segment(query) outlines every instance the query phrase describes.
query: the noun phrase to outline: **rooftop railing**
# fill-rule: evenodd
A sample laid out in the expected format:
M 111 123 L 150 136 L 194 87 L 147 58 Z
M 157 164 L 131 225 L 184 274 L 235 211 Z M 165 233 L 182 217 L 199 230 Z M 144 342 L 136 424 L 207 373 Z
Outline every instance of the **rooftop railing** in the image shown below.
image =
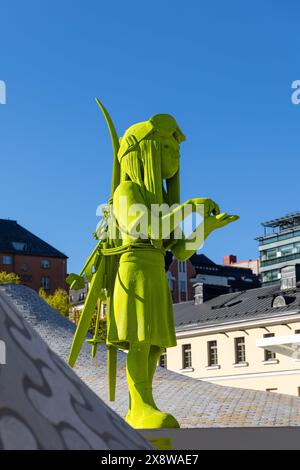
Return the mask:
M 263 245 L 272 243 L 300 236 L 300 230 L 296 230 L 283 234 L 271 234 L 265 237 L 260 237 L 258 238 L 260 246 Z

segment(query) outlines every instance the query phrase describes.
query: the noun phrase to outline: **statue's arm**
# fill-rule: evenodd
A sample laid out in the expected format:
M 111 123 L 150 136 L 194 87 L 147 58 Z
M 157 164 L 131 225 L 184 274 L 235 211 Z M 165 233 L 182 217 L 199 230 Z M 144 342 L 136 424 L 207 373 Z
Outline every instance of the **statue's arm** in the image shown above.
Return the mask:
M 187 239 L 184 237 L 178 241 L 174 240 L 170 247 L 171 250 L 177 259 L 184 261 L 190 258 L 202 245 L 205 239 L 216 229 L 224 227 L 229 224 L 239 219 L 238 215 L 230 215 L 226 213 L 222 213 L 217 215 L 211 215 L 203 219 L 203 220 Z
M 189 200 L 182 204 L 175 206 L 163 215 L 159 212 L 158 214 L 147 205 L 145 193 L 146 189 L 131 181 L 126 181 L 121 183 L 115 191 L 113 201 L 114 213 L 120 228 L 123 232 L 133 236 L 136 228 L 143 234 L 145 238 L 162 240 L 166 240 L 170 238 L 170 234 L 176 232 L 176 229 L 180 230 L 179 226 L 187 216 L 196 210 L 196 206 L 202 205 L 204 214 L 209 216 L 212 212 L 219 213 L 219 208 L 213 201 L 207 198 Z
M 133 182 L 126 181 L 121 183 L 115 191 L 113 201 L 114 213 L 121 230 L 128 235 L 137 238 L 137 234 L 143 234 L 143 238 L 148 238 L 152 240 L 170 240 L 169 246 L 176 257 L 183 260 L 188 259 L 194 252 L 198 250 L 207 236 L 214 230 L 222 227 L 238 219 L 238 216 L 232 216 L 225 213 L 220 214 L 219 206 L 210 199 L 206 198 L 199 198 L 191 199 L 182 204 L 178 205 L 164 215 L 157 214 L 147 206 L 146 200 L 145 189 Z M 199 210 L 199 208 L 204 219 L 186 240 L 183 236 L 180 227 L 183 220 L 190 214 Z M 168 242 L 163 244 L 168 247 Z M 173 241 L 171 241 L 171 233 L 173 237 Z

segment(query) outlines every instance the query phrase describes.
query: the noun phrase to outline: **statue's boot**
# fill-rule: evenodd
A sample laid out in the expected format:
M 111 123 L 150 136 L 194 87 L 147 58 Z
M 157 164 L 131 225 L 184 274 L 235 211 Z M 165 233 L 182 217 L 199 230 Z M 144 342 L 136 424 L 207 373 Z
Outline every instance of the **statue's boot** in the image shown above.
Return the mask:
M 144 389 L 144 398 L 145 402 L 152 406 L 155 410 L 159 410 L 154 400 L 152 392 L 152 385 L 153 379 L 157 365 L 159 359 L 164 350 L 161 348 L 152 346 L 149 350 L 148 363 L 148 383 Z M 132 399 L 129 390 L 129 408 L 125 419 L 128 421 L 130 420 L 131 405 Z
M 155 404 L 152 393 L 152 382 L 160 352 L 160 348 L 150 346 L 149 344 L 139 343 L 133 343 L 130 347 L 127 357 L 126 366 L 126 373 L 130 397 L 129 404 L 129 410 L 126 417 L 127 423 L 133 427 L 138 429 L 151 428 L 179 428 L 178 422 L 171 414 L 160 411 Z
M 152 393 L 152 386 L 149 382 L 145 384 L 145 387 L 143 387 L 143 397 L 144 403 L 146 403 L 156 410 L 159 410 L 154 400 Z M 130 416 L 132 405 L 132 400 L 130 390 L 132 390 L 132 387 L 134 387 L 134 383 L 129 389 L 129 406 L 127 414 L 125 418 L 127 422 L 130 418 Z
M 138 383 L 131 383 L 129 388 L 131 399 L 131 408 L 126 417 L 126 422 L 135 429 L 164 428 L 179 428 L 179 424 L 175 418 L 171 414 L 160 411 L 154 403 L 153 398 L 149 400 L 149 399 L 150 391 L 152 396 L 151 384 L 148 382 L 142 382 Z M 152 402 L 148 403 L 148 401 Z

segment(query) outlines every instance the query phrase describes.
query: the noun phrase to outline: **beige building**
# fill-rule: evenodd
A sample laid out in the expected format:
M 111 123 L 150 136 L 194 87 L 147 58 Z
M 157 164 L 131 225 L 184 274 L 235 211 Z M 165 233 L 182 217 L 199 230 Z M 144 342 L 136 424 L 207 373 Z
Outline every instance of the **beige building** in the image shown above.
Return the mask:
M 251 260 L 252 259 L 238 261 L 236 256 L 234 255 L 227 255 L 223 257 L 223 265 L 226 266 L 231 266 L 251 269 L 254 274 L 259 275 L 260 273 L 260 261 L 259 259 Z
M 178 303 L 174 306 L 177 341 L 177 346 L 167 350 L 166 356 L 162 358 L 168 369 L 199 379 L 222 385 L 283 393 L 300 396 L 300 325 L 300 283 L 296 277 L 298 271 L 288 268 L 285 274 L 282 269 L 282 286 L 272 286 L 223 295 L 203 303 L 196 297 L 195 302 Z

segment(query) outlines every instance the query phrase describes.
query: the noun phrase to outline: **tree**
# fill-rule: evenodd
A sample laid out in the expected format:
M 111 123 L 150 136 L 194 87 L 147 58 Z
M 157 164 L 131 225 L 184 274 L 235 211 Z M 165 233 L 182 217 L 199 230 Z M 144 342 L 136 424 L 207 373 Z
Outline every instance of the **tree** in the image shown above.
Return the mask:
M 14 273 L 0 272 L 0 284 L 20 284 L 21 280 L 19 276 L 18 275 Z
M 41 288 L 39 291 L 39 295 L 53 308 L 57 310 L 62 314 L 65 316 L 69 315 L 70 304 L 68 292 L 60 288 L 55 290 L 54 294 L 50 295 L 49 295 Z
M 99 338 L 105 341 L 107 336 L 107 320 L 106 316 L 104 317 L 99 319 L 99 324 L 97 334 L 98 338 Z M 96 323 L 97 313 L 97 309 L 96 309 L 91 321 L 89 332 L 93 334 L 95 333 Z
M 104 316 L 99 319 L 99 321 L 97 334 L 98 338 L 99 338 L 105 341 L 106 340 L 107 332 L 107 320 L 106 316 Z M 78 324 L 81 314 L 81 310 L 80 310 L 75 307 L 73 307 L 70 312 L 69 319 L 74 323 Z M 89 331 L 92 335 L 94 335 L 96 327 L 97 313 L 97 306 L 93 315 L 91 321 L 88 332 Z

